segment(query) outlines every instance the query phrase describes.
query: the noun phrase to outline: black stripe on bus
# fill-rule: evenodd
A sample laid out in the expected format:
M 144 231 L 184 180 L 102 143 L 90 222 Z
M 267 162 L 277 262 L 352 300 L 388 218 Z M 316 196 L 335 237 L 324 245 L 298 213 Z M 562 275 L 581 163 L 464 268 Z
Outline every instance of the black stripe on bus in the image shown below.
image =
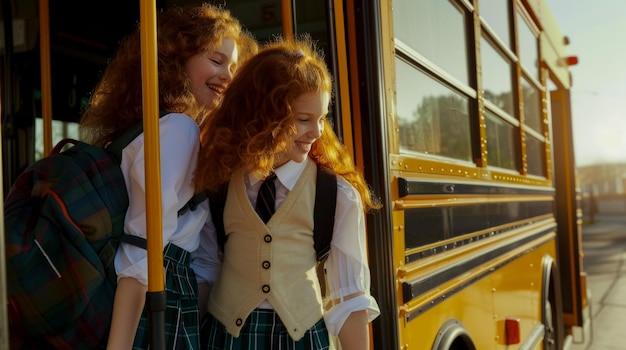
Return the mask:
M 545 189 L 524 187 L 496 186 L 493 184 L 479 184 L 459 183 L 428 181 L 412 180 L 400 177 L 398 180 L 399 199 L 411 195 L 429 195 L 448 194 L 465 195 L 518 195 L 522 194 L 529 195 L 551 195 L 555 192 L 550 189 Z
M 538 232 L 534 234 L 511 242 L 499 248 L 481 253 L 470 257 L 440 270 L 434 273 L 412 281 L 402 283 L 403 301 L 405 304 L 423 293 L 438 287 L 474 269 L 479 267 L 500 256 L 514 250 L 521 245 L 534 241 L 554 231 L 555 226 Z M 519 254 L 477 276 L 468 282 L 458 286 L 448 294 L 436 297 L 430 302 L 407 316 L 407 321 L 426 311 L 442 301 L 457 293 L 470 285 L 528 253 L 528 251 L 519 253 Z
M 532 201 L 530 202 L 519 202 L 485 203 L 457 206 L 443 207 L 412 208 L 404 210 L 404 242 L 406 252 L 428 245 L 437 245 L 427 250 L 422 250 L 407 255 L 404 263 L 409 263 L 466 245 L 516 228 L 520 225 L 506 225 L 513 222 L 531 222 L 535 218 L 551 214 L 554 210 L 552 201 Z M 482 231 L 487 233 L 469 236 L 473 233 Z M 505 229 L 492 230 L 494 227 L 506 227 Z M 445 240 L 445 244 L 436 244 Z

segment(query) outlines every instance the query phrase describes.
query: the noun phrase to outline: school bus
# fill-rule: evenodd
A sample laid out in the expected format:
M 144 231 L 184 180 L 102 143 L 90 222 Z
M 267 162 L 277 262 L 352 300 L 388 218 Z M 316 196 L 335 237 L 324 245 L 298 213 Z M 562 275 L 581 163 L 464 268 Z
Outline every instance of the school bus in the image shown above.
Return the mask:
M 291 36 L 309 32 L 324 52 L 335 82 L 330 120 L 384 206 L 367 217 L 369 263 L 372 277 L 372 293 L 380 304 L 381 314 L 372 324 L 372 349 L 565 349 L 589 332 L 589 303 L 582 255 L 580 193 L 578 188 L 573 146 L 570 94 L 572 78 L 569 68 L 577 59 L 567 53 L 568 38 L 561 31 L 546 0 L 325 0 L 229 0 L 218 2 L 232 11 L 262 44 L 276 35 Z M 74 136 L 81 107 L 121 36 L 129 32 L 142 15 L 138 1 L 23 1 L 3 1 L 4 34 L 12 23 L 13 49 L 3 47 L 2 86 L 2 133 L 4 194 L 22 168 L 45 154 L 60 137 Z M 157 9 L 200 2 L 162 0 L 155 3 Z M 39 46 L 39 37 L 49 36 L 49 58 Z M 0 340 L 7 338 L 7 322 L 2 322 Z

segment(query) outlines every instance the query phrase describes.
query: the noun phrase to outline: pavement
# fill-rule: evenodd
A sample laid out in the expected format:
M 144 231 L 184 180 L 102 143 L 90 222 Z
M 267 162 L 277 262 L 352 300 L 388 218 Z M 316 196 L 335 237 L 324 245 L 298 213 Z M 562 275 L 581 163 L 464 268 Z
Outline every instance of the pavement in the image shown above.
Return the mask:
M 590 303 L 591 327 L 586 331 L 575 332 L 573 342 L 569 350 L 626 350 L 626 215 L 600 215 L 595 218 L 594 223 L 583 225 L 583 268 L 587 275 L 587 283 L 588 293 L 591 297 Z

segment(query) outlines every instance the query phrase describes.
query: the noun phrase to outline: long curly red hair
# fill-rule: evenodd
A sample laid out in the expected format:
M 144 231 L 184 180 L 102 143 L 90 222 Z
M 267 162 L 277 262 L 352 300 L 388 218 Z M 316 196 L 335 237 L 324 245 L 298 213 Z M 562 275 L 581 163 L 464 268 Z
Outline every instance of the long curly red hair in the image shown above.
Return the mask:
M 245 171 L 254 172 L 263 177 L 271 171 L 276 157 L 286 151 L 295 132 L 295 117 L 293 107 L 295 100 L 305 93 L 321 91 L 332 94 L 332 80 L 323 57 L 308 36 L 296 39 L 277 39 L 267 44 L 262 48 L 242 66 L 225 92 L 222 104 L 211 112 L 206 123 L 201 128 L 201 149 L 194 180 L 197 190 L 214 192 L 229 181 L 234 172 Z M 330 125 L 326 125 L 319 139 L 315 142 L 309 155 L 316 163 L 326 166 L 344 178 L 358 190 L 366 209 L 380 208 L 380 204 L 372 194 L 361 173 L 357 170 L 349 153 L 334 133 Z
M 184 68 L 188 59 L 196 54 L 217 49 L 225 37 L 232 38 L 237 44 L 240 64 L 256 52 L 258 48 L 256 42 L 249 33 L 243 30 L 238 20 L 232 16 L 228 10 L 207 4 L 197 6 L 174 7 L 159 13 L 157 19 L 157 36 L 159 95 L 159 108 L 164 111 L 184 113 L 200 123 L 204 120 L 209 109 L 197 102 L 190 90 L 190 82 Z M 143 115 L 142 104 L 141 54 L 139 26 L 135 31 L 127 36 L 121 43 L 114 56 L 107 66 L 99 82 L 95 88 L 87 108 L 83 113 L 80 124 L 81 139 L 102 147 L 142 120 Z

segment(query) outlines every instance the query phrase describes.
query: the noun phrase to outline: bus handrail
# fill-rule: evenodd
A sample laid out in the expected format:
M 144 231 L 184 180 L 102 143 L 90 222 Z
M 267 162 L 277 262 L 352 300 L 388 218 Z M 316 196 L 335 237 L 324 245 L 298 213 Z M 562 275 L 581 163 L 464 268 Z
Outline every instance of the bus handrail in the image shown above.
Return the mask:
M 154 0 L 140 0 L 140 25 L 141 45 L 143 106 L 144 142 L 146 193 L 146 215 L 148 266 L 148 292 L 146 298 L 146 304 L 150 313 L 150 345 L 156 349 L 165 349 L 164 321 L 166 302 L 164 287 L 162 221 L 159 131 L 158 82 L 156 16 L 156 5 Z

